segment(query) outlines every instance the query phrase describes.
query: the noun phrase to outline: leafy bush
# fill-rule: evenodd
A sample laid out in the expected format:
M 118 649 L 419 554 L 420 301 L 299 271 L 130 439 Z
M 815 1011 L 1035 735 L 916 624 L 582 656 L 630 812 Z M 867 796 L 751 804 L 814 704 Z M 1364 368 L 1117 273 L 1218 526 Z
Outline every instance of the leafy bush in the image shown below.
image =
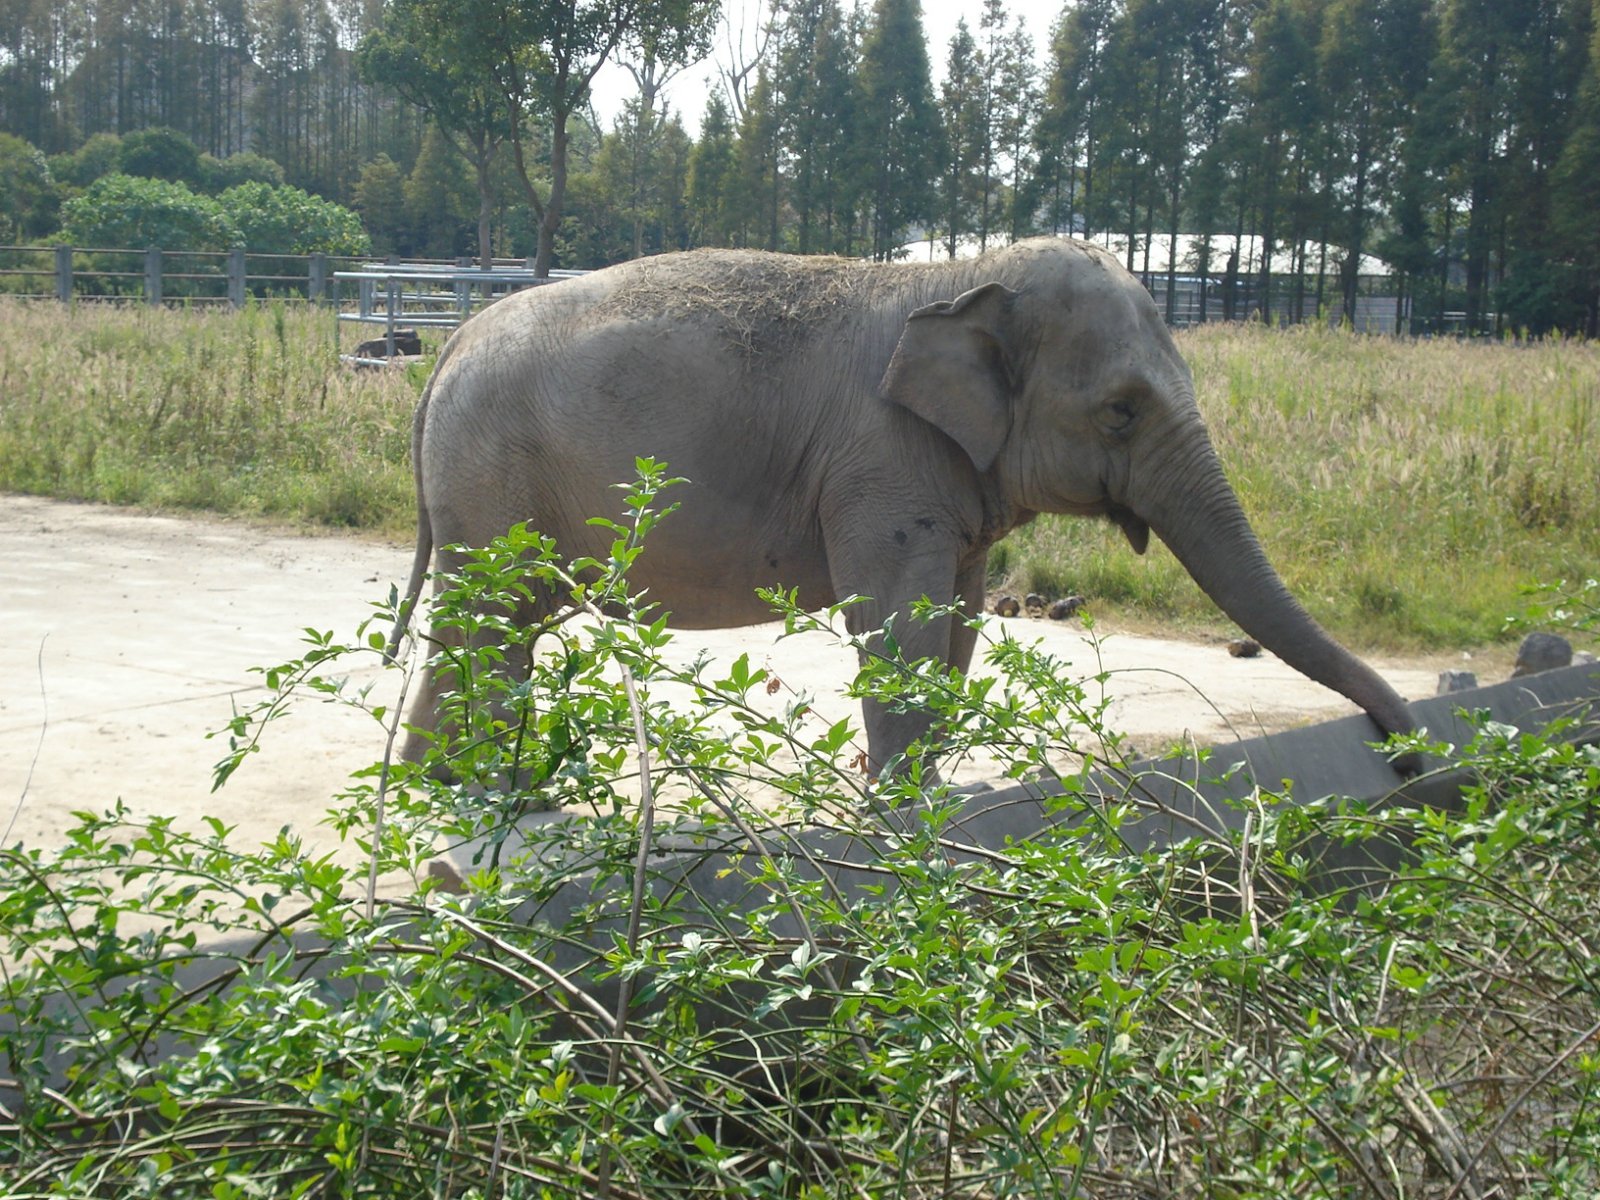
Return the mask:
M 201 183 L 204 191 L 214 195 L 240 184 L 258 182 L 277 187 L 284 183 L 284 169 L 274 160 L 253 152 L 238 152 L 221 159 L 202 153 L 200 160 Z
M 237 241 L 255 253 L 306 254 L 317 252 L 345 255 L 368 253 L 371 242 L 354 212 L 289 185 L 274 186 L 261 182 L 247 182 L 224 190 L 216 200 L 235 228 Z
M 55 227 L 58 198 L 48 163 L 43 154 L 28 142 L 9 133 L 0 133 L 0 244 L 40 237 L 49 234 Z
M 606 559 L 563 564 L 547 538 L 514 529 L 445 581 L 434 623 L 449 634 L 437 650 L 463 688 L 426 764 L 379 763 L 356 779 L 331 820 L 369 856 L 364 872 L 308 851 L 291 831 L 256 852 L 233 847 L 220 820 L 193 832 L 118 811 L 84 816 L 61 850 L 0 853 L 0 919 L 11 965 L 0 1006 L 13 1093 L 0 1126 L 0 1160 L 16 1195 L 709 1196 L 1370 1197 L 1591 1196 L 1600 1180 L 1595 910 L 1600 753 L 1487 725 L 1457 756 L 1472 778 L 1458 815 L 1251 794 L 1245 832 L 1132 853 L 1125 835 L 1151 814 L 1137 782 L 1105 801 L 1057 751 L 1087 746 L 1099 709 L 1066 667 L 1003 638 L 986 651 L 1006 672 L 997 682 L 894 659 L 892 633 L 871 643 L 858 691 L 937 709 L 945 754 L 983 744 L 1017 775 L 1044 772 L 1060 794 L 1057 825 L 1025 844 L 976 849 L 951 821 L 961 799 L 910 762 L 877 783 L 853 769 L 850 724 L 826 725 L 749 660 L 669 669 L 660 657 L 670 635 L 626 597 L 626 573 L 656 519 L 663 471 L 644 461 Z M 368 706 L 343 680 L 350 657 L 381 653 L 382 632 L 343 644 L 315 632 L 303 657 L 265 673 L 271 697 L 234 721 L 219 780 L 242 766 L 269 725 L 302 693 Z M 535 590 L 569 601 L 545 623 L 529 680 L 504 681 L 480 632 L 527 642 L 508 617 Z M 1329 891 L 1329 848 L 1411 863 L 1387 882 Z M 438 853 L 470 843 L 477 863 L 462 881 Z M 527 822 L 530 809 L 582 809 L 587 820 Z M 818 853 L 859 862 L 861 875 L 818 870 Z M 830 621 L 807 616 L 772 594 L 794 630 Z M 393 743 L 398 711 L 370 709 Z M 793 834 L 801 824 L 829 829 L 825 843 Z
M 121 138 L 114 133 L 102 132 L 91 136 L 74 152 L 52 156 L 50 160 L 51 169 L 57 180 L 81 191 L 103 176 L 119 172 L 121 156 Z
M 215 199 L 194 193 L 181 183 L 116 173 L 96 179 L 82 195 L 66 202 L 62 209 L 62 239 L 72 245 L 102 248 L 144 248 L 153 246 L 168 250 L 225 250 L 238 241 L 238 230 Z
M 119 148 L 118 165 L 121 173 L 137 177 L 159 179 L 192 187 L 198 186 L 202 183 L 201 155 L 199 149 L 187 135 L 168 127 L 151 127 L 130 132 L 122 136 Z

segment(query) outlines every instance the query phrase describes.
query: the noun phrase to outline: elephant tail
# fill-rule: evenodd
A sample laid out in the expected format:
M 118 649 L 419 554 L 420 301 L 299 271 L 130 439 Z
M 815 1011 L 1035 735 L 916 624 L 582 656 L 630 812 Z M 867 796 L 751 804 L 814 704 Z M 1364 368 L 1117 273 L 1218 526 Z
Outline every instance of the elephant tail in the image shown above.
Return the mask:
M 417 534 L 412 570 L 398 609 L 397 620 L 385 647 L 385 658 L 395 660 L 401 643 L 411 626 L 412 619 L 433 554 L 433 536 L 422 470 L 422 451 L 429 406 L 435 384 L 457 340 L 453 337 L 443 349 L 421 397 L 414 418 L 411 443 L 411 454 L 417 506 Z

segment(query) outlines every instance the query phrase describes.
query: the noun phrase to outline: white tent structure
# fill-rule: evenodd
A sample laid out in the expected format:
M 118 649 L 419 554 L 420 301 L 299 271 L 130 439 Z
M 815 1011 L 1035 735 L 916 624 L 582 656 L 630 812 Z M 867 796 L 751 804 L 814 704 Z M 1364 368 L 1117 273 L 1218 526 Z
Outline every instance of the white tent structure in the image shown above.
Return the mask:
M 1263 243 L 1259 237 L 1217 233 L 1209 237 L 1210 257 L 1204 282 L 1198 274 L 1205 237 L 1181 233 L 1175 240 L 1166 234 L 1152 234 L 1147 253 L 1143 238 L 1136 238 L 1130 265 L 1127 235 L 1106 233 L 1088 239 L 1109 251 L 1141 277 L 1165 312 L 1169 272 L 1174 274 L 1173 325 L 1187 325 L 1200 321 L 1202 285 L 1206 295 L 1206 320 L 1221 320 L 1226 310 L 1222 292 L 1231 278 L 1235 290 L 1235 317 L 1246 318 L 1260 310 L 1255 296 L 1263 271 Z M 1381 284 L 1393 278 L 1393 269 L 1384 260 L 1363 254 L 1356 274 L 1380 284 L 1377 289 L 1390 295 L 1358 294 L 1354 326 L 1361 331 L 1391 333 L 1406 328 L 1407 305 Z M 1343 246 L 1306 242 L 1298 259 L 1307 277 L 1339 275 L 1349 253 Z M 946 238 L 925 236 L 902 246 L 898 257 L 906 261 L 940 261 L 949 257 Z M 1274 245 L 1269 266 L 1276 281 L 1283 282 L 1298 263 L 1291 247 Z M 964 237 L 957 242 L 955 258 L 972 258 L 980 252 L 977 237 Z M 1335 309 L 1328 319 L 1339 321 L 1337 289 L 1324 284 L 1323 305 Z M 1279 286 L 1274 286 L 1272 311 L 1279 316 L 1287 310 Z M 1307 294 L 1301 301 L 1314 317 L 1314 298 Z M 990 249 L 1005 245 L 1004 236 L 989 239 Z

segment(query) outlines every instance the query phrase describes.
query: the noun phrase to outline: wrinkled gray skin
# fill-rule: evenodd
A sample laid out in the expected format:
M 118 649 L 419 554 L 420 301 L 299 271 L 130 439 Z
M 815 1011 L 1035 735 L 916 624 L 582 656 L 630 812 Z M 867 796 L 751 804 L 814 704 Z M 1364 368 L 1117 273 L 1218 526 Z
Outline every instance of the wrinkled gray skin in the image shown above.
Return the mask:
M 510 296 L 466 323 L 448 344 L 417 412 L 413 450 L 419 505 L 418 553 L 407 595 L 416 597 L 435 546 L 484 544 L 520 520 L 555 538 L 564 557 L 606 553 L 608 535 L 585 519 L 618 511 L 616 483 L 634 478 L 634 457 L 650 454 L 690 481 L 669 494 L 682 508 L 655 528 L 632 578 L 684 628 L 728 627 L 768 620 L 757 586 L 798 587 L 801 603 L 814 610 L 853 593 L 874 598 L 847 611 L 852 630 L 869 631 L 922 596 L 981 610 L 987 549 L 1040 512 L 1109 517 L 1141 554 L 1153 529 L 1224 613 L 1283 661 L 1359 704 L 1385 733 L 1412 727 L 1404 699 L 1307 616 L 1269 564 L 1225 478 L 1197 410 L 1191 377 L 1147 292 L 1105 252 L 1076 242 L 1048 239 L 1024 242 L 973 261 L 924 265 L 879 265 L 734 251 L 704 251 L 646 259 Z M 896 624 L 907 658 L 933 655 L 965 669 L 975 648 L 972 630 L 946 620 Z M 881 766 L 927 728 L 925 718 L 865 706 L 869 758 Z M 441 681 L 429 674 L 410 718 L 431 729 Z M 413 734 L 405 753 L 417 758 L 426 744 Z

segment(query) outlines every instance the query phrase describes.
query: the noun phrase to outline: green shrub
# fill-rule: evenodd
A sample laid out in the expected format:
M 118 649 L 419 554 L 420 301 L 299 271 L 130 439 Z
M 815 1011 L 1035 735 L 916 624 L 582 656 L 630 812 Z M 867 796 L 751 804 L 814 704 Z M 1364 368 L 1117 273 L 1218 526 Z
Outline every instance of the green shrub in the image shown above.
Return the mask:
M 247 182 L 227 189 L 218 196 L 218 203 L 235 227 L 236 241 L 255 253 L 304 254 L 319 252 L 342 255 L 364 254 L 370 249 L 370 241 L 354 212 L 288 185 L 273 186 L 262 182 Z
M 201 183 L 204 191 L 214 195 L 241 184 L 257 182 L 276 187 L 284 183 L 284 169 L 274 160 L 253 152 L 239 152 L 220 159 L 208 154 L 202 154 L 200 159 Z
M 168 127 L 152 127 L 129 132 L 121 137 L 118 155 L 118 169 L 122 174 L 144 178 L 159 179 L 197 188 L 202 182 L 201 155 L 199 149 L 187 135 Z
M 110 174 L 93 181 L 84 194 L 66 202 L 62 208 L 62 239 L 69 244 L 94 248 L 139 249 L 158 247 L 167 250 L 223 250 L 238 242 L 238 230 L 215 199 L 196 194 L 183 184 L 152 178 L 139 178 L 123 174 Z
M 59 199 L 49 165 L 43 154 L 28 142 L 8 133 L 0 133 L 0 243 L 28 241 L 48 235 L 55 229 Z
M 355 778 L 331 819 L 369 858 L 364 870 L 307 850 L 292 830 L 259 851 L 233 846 L 221 820 L 194 831 L 125 813 L 83 814 L 60 848 L 0 852 L 0 927 L 9 942 L 0 1011 L 12 1094 L 0 1119 L 0 1167 L 16 1195 L 725 1196 L 1341 1197 L 1590 1196 L 1600 1184 L 1600 975 L 1595 970 L 1600 752 L 1488 725 L 1454 754 L 1471 779 L 1458 815 L 1250 794 L 1245 830 L 1133 853 L 1123 835 L 1148 813 L 1137 780 L 1109 804 L 1090 797 L 1067 747 L 1089 747 L 1099 710 L 1066 666 L 1003 638 L 985 651 L 1003 674 L 988 682 L 874 653 L 857 690 L 941 713 L 935 738 L 949 754 L 982 744 L 1018 774 L 1046 773 L 1069 820 L 1025 844 L 975 850 L 952 820 L 962 801 L 911 763 L 875 784 L 852 766 L 854 729 L 765 698 L 780 682 L 748 661 L 665 666 L 666 630 L 638 619 L 624 581 L 660 509 L 661 467 L 643 462 L 606 559 L 564 564 L 546 538 L 517 528 L 446 578 L 434 624 L 464 638 L 438 648 L 464 688 L 427 764 L 381 763 Z M 351 660 L 382 653 L 380 628 L 344 644 L 314 632 L 302 657 L 265 672 L 270 698 L 232 722 L 219 780 L 238 769 L 299 694 L 369 705 L 345 680 Z M 494 650 L 462 650 L 531 587 L 561 596 L 526 684 L 501 679 Z M 870 847 L 863 887 L 829 888 L 785 828 L 819 822 Z M 1330 893 L 1318 860 L 1330 847 L 1392 855 L 1411 866 L 1386 881 Z M 714 879 L 672 872 L 666 845 L 719 848 Z M 466 879 L 440 867 L 442 845 L 478 847 Z M 518 825 L 532 807 L 573 807 L 588 819 Z M 806 615 L 771 594 L 793 629 L 835 621 Z M 698 897 L 711 888 L 743 890 L 735 905 Z M 399 714 L 371 708 L 392 742 Z

